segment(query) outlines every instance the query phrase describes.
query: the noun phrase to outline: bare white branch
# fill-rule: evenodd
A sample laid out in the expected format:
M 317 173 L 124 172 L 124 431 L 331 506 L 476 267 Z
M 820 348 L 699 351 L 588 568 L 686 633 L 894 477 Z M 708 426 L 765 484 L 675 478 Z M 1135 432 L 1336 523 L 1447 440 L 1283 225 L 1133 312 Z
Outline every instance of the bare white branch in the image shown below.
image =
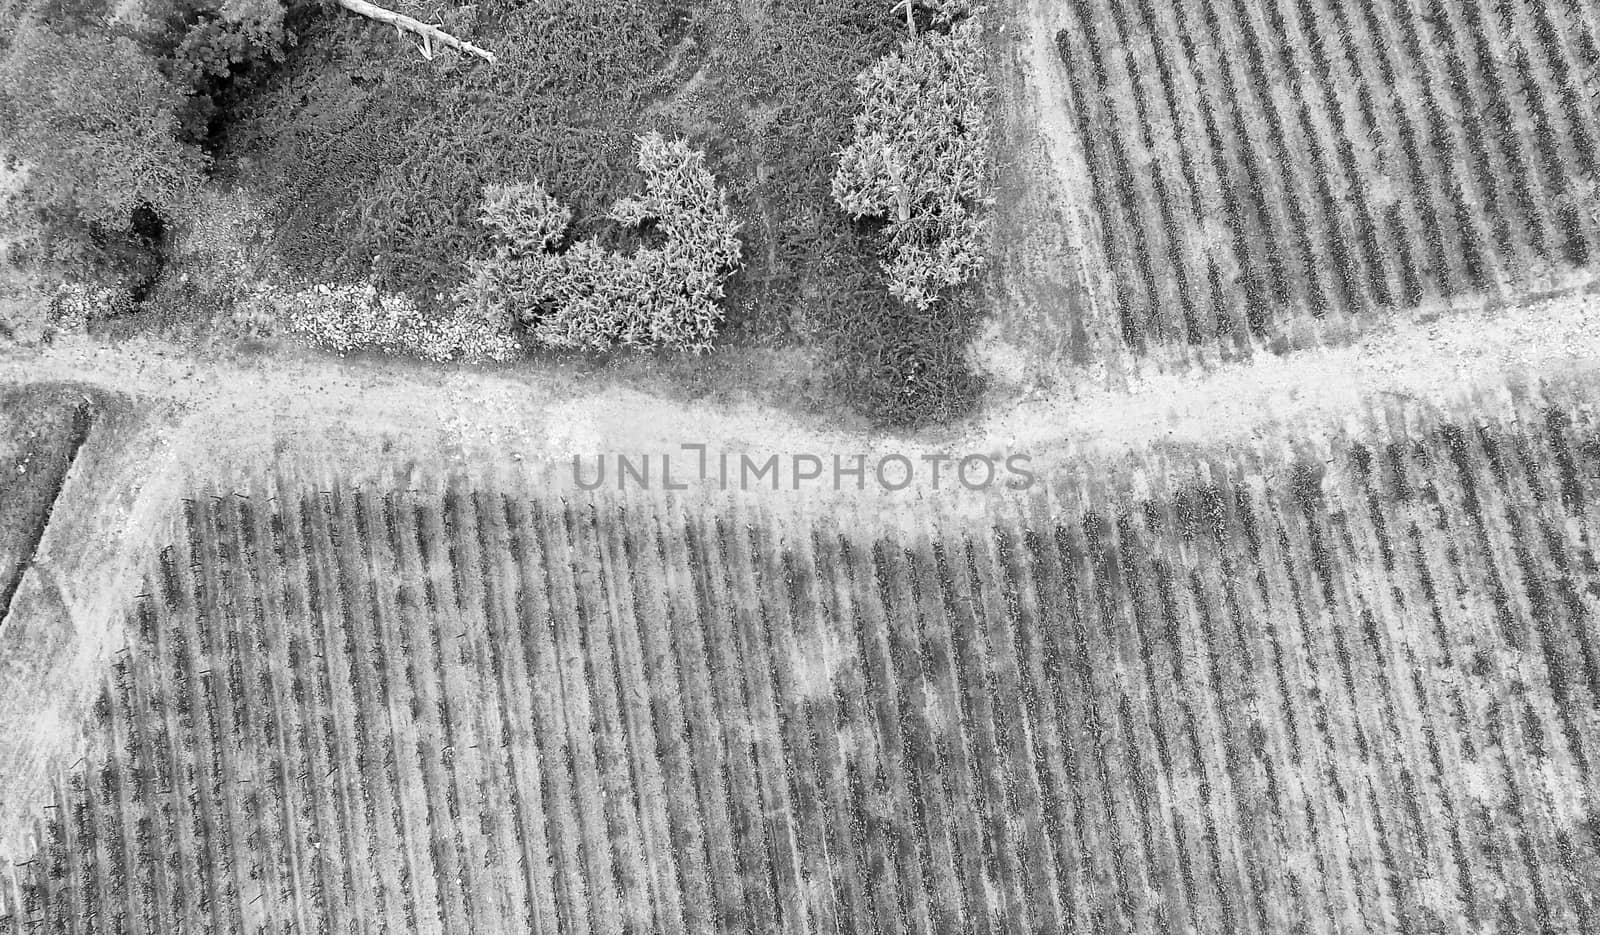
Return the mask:
M 483 59 L 493 65 L 498 58 L 491 52 L 452 35 L 433 25 L 424 23 L 409 16 L 385 9 L 365 0 L 337 0 L 341 6 L 359 15 L 394 26 L 399 30 L 412 33 L 422 38 L 422 49 L 425 58 L 431 59 L 434 46 L 445 46 Z

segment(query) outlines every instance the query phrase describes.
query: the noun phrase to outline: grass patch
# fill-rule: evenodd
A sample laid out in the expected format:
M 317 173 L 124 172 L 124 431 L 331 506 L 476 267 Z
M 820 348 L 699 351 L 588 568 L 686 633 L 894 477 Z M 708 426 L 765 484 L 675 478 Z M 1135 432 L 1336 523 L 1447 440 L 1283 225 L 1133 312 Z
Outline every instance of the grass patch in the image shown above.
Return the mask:
M 969 291 L 954 292 L 923 310 L 892 297 L 875 262 L 847 255 L 833 266 L 836 288 L 818 311 L 819 340 L 827 343 L 835 354 L 836 390 L 845 402 L 883 427 L 912 428 L 953 420 L 973 411 L 986 384 L 967 364 L 967 345 L 976 337 L 981 315 Z

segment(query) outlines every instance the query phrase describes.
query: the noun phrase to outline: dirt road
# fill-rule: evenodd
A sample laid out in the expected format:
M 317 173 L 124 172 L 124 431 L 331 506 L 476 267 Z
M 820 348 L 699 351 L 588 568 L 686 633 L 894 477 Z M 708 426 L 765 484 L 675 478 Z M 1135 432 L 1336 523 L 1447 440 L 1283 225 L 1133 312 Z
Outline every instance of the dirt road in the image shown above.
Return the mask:
M 732 452 L 906 454 L 1007 450 L 1031 454 L 1037 466 L 1058 469 L 1086 456 L 1114 457 L 1155 443 L 1210 446 L 1248 442 L 1281 425 L 1338 427 L 1373 403 L 1400 397 L 1438 408 L 1515 382 L 1594 373 L 1600 366 L 1600 296 L 1577 294 L 1515 310 L 1483 311 L 1378 329 L 1351 345 L 1280 356 L 1266 355 L 1201 371 L 1132 373 L 1120 392 L 1063 374 L 1052 388 L 1045 379 L 1020 396 L 1000 390 L 978 417 L 951 427 L 903 438 L 841 430 L 821 421 L 755 405 L 683 402 L 551 370 L 509 369 L 491 372 L 301 354 L 196 361 L 179 347 L 139 340 L 106 345 L 86 338 L 66 339 L 42 351 L 13 351 L 0 357 L 0 382 L 66 381 L 90 384 L 171 408 L 158 450 L 187 472 L 221 479 L 291 452 L 331 473 L 366 475 L 407 460 L 450 467 L 564 463 L 576 454 L 677 451 L 686 442 Z

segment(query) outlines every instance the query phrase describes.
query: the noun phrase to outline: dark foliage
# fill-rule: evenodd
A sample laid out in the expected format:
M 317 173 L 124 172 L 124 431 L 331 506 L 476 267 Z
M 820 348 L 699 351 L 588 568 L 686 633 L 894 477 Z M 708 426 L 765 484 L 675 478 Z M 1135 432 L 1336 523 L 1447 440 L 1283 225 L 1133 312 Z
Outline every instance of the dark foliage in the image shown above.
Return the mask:
M 947 417 L 968 407 L 979 383 L 961 364 L 961 345 L 971 330 L 943 320 L 973 316 L 964 309 L 916 326 L 881 309 L 888 296 L 871 284 L 876 251 L 830 199 L 837 152 L 849 142 L 855 76 L 895 44 L 903 26 L 886 4 L 857 0 L 772 4 L 757 18 L 733 5 L 688 7 L 676 1 L 566 0 L 528 6 L 496 0 L 445 26 L 500 56 L 494 68 L 449 53 L 429 63 L 394 33 L 351 16 L 330 14 L 307 24 L 280 74 L 251 101 L 228 149 L 275 205 L 276 247 L 293 270 L 313 278 L 370 277 L 380 288 L 407 292 L 426 307 L 460 283 L 467 258 L 488 252 L 490 231 L 474 219 L 484 186 L 538 180 L 576 215 L 571 235 L 626 251 L 638 237 L 604 218 L 608 205 L 637 187 L 635 136 L 651 129 L 688 136 L 729 194 L 745 244 L 744 267 L 728 284 L 726 336 L 745 341 L 818 340 L 837 363 L 840 394 L 881 421 L 903 424 Z
M 278 60 L 289 37 L 280 0 L 155 0 L 112 8 L 103 0 L 47 0 L 6 10 L 6 43 L 0 47 L 0 152 L 29 167 L 24 188 L 6 205 L 14 226 L 32 235 L 12 256 L 14 262 L 120 288 L 141 302 L 162 268 L 165 231 L 210 167 L 206 156 L 244 90 Z
M 967 366 L 966 347 L 976 334 L 979 311 L 968 294 L 958 293 L 921 310 L 895 299 L 889 294 L 876 265 L 856 247 L 836 254 L 824 267 L 838 291 L 827 295 L 818 313 L 819 337 L 834 355 L 835 379 L 840 396 L 881 425 L 908 428 L 954 419 L 970 413 L 977 403 L 985 382 Z M 862 242 L 870 242 L 870 235 L 862 234 Z
M 474 218 L 484 185 L 538 179 L 578 214 L 575 235 L 586 236 L 606 207 L 631 185 L 640 112 L 647 101 L 668 86 L 654 75 L 679 37 L 671 31 L 681 19 L 664 3 L 566 2 L 537 6 L 486 4 L 483 30 L 468 21 L 448 23 L 447 28 L 495 51 L 502 61 L 495 68 L 448 53 L 429 63 L 392 31 L 339 11 L 315 19 L 278 80 L 252 102 L 229 150 L 252 164 L 254 183 L 276 205 L 278 249 L 293 268 L 312 277 L 369 276 L 382 288 L 409 292 L 422 302 L 453 287 L 467 258 L 487 251 L 488 232 Z
M 163 70 L 175 84 L 190 90 L 186 106 L 181 113 L 183 135 L 187 141 L 214 149 L 235 108 L 260 79 L 281 63 L 294 35 L 285 27 L 285 7 L 276 0 L 259 0 L 255 3 L 223 6 L 209 0 L 178 0 L 168 11 L 162 27 L 151 39 L 152 50 L 163 63 Z

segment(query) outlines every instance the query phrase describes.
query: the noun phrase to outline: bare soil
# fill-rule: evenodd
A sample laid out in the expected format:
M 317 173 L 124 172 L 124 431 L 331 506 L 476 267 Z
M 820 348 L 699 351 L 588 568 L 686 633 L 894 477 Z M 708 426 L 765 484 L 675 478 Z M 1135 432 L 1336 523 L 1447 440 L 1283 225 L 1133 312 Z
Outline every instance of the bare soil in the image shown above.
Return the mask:
M 45 381 L 70 382 L 126 395 L 169 412 L 149 450 L 167 463 L 141 466 L 145 476 L 174 468 L 216 484 L 246 478 L 286 453 L 338 476 L 365 476 L 413 461 L 444 473 L 495 466 L 522 475 L 604 452 L 672 453 L 685 443 L 704 443 L 714 452 L 903 454 L 913 459 L 936 452 L 1016 452 L 1031 455 L 1035 469 L 1054 470 L 1085 456 L 1115 457 L 1156 444 L 1223 445 L 1249 442 L 1278 426 L 1321 422 L 1336 427 L 1371 403 L 1398 397 L 1439 408 L 1509 382 L 1593 374 L 1600 365 L 1600 344 L 1594 340 L 1600 296 L 1576 291 L 1513 310 L 1494 308 L 1396 324 L 1348 344 L 1186 370 L 1152 368 L 1125 375 L 1122 389 L 1037 376 L 1027 385 L 1002 386 L 983 413 L 961 424 L 909 435 L 883 435 L 818 416 L 783 411 L 758 400 L 667 398 L 591 375 L 549 370 L 438 368 L 386 360 L 341 359 L 312 353 L 196 358 L 183 347 L 139 339 L 107 344 L 83 337 L 61 338 L 52 346 L 0 355 L 0 387 Z

